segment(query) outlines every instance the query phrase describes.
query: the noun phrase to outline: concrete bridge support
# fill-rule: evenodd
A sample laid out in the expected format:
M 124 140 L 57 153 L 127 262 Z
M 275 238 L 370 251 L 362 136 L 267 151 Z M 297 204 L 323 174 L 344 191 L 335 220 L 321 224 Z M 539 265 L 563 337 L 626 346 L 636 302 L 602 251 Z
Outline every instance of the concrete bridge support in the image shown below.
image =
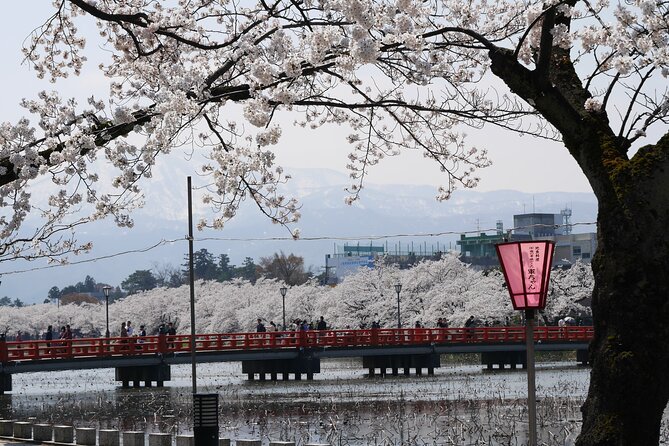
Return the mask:
M 301 352 L 297 358 L 285 359 L 247 360 L 242 361 L 242 373 L 247 374 L 249 381 L 253 381 L 258 374 L 258 379 L 262 381 L 266 380 L 268 376 L 271 380 L 276 381 L 280 373 L 283 380 L 288 380 L 292 374 L 295 380 L 302 380 L 302 375 L 306 375 L 307 380 L 312 380 L 314 375 L 320 372 L 320 358 L 315 357 L 309 352 Z
M 504 369 L 507 365 L 512 369 L 516 369 L 519 364 L 524 369 L 526 368 L 527 360 L 525 351 L 496 351 L 494 352 L 481 352 L 481 363 L 486 366 L 488 370 L 492 370 L 496 365 L 498 369 Z
M 576 350 L 576 358 L 578 363 L 582 365 L 588 365 L 590 362 L 589 354 L 588 350 L 584 349 L 580 350 Z
M 140 383 L 144 382 L 145 387 L 151 387 L 154 381 L 158 387 L 162 387 L 165 381 L 169 381 L 171 378 L 171 370 L 169 365 L 162 363 L 162 364 L 147 366 L 133 366 L 117 367 L 115 370 L 115 380 L 122 382 L 122 387 L 129 387 L 129 383 L 132 382 L 134 387 L 140 387 Z
M 428 353 L 426 354 L 409 354 L 405 355 L 399 354 L 388 355 L 366 356 L 363 357 L 363 367 L 369 370 L 369 377 L 374 377 L 376 374 L 376 369 L 379 369 L 379 374 L 383 376 L 387 375 L 389 369 L 392 376 L 398 376 L 400 368 L 404 375 L 410 375 L 410 370 L 414 368 L 416 376 L 421 376 L 425 368 L 428 375 L 434 375 L 434 369 L 440 367 L 440 355 L 436 353 Z
M 0 395 L 5 394 L 3 393 L 8 392 L 12 391 L 12 375 L 8 373 L 0 372 Z

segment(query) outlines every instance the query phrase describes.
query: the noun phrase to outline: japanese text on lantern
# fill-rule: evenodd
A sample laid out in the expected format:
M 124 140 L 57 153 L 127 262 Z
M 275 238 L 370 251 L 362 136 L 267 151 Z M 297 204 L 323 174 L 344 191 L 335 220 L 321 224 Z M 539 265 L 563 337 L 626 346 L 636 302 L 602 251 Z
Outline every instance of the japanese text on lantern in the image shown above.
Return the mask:
M 539 246 L 529 246 L 529 256 L 526 273 L 527 291 L 537 291 L 537 271 L 534 263 L 539 261 Z

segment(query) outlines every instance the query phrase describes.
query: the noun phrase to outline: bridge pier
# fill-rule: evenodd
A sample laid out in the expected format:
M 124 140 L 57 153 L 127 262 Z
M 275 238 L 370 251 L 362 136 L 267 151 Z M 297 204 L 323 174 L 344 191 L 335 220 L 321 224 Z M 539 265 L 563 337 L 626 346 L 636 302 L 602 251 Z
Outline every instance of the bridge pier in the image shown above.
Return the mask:
M 152 382 L 156 382 L 157 387 L 161 387 L 164 385 L 164 381 L 169 381 L 171 378 L 171 370 L 169 365 L 162 363 L 162 364 L 146 366 L 133 366 L 115 367 L 115 380 L 122 382 L 122 386 L 125 388 L 129 387 L 130 382 L 132 382 L 135 388 L 140 387 L 141 382 L 144 382 L 145 387 L 152 387 Z
M 3 393 L 8 392 L 12 391 L 12 376 L 11 374 L 2 372 L 1 374 L 0 372 L 0 395 L 5 394 Z
M 297 382 L 302 379 L 302 375 L 306 375 L 306 380 L 313 380 L 314 374 L 320 372 L 320 358 L 314 357 L 309 351 L 301 351 L 297 358 L 283 359 L 274 359 L 242 360 L 242 373 L 247 375 L 249 381 L 254 381 L 257 374 L 260 381 L 265 381 L 269 373 L 271 381 L 276 381 L 279 373 L 284 381 L 290 380 L 290 374 L 294 374 L 294 378 Z
M 583 349 L 579 350 L 576 350 L 576 356 L 577 362 L 581 364 L 582 365 L 588 365 L 590 362 L 589 353 L 587 349 Z
M 426 354 L 410 354 L 406 355 L 398 354 L 387 355 L 363 356 L 363 367 L 368 369 L 369 377 L 374 377 L 378 368 L 380 376 L 386 376 L 388 368 L 391 370 L 392 376 L 398 376 L 399 369 L 403 369 L 404 376 L 410 376 L 411 369 L 415 369 L 416 376 L 422 376 L 423 369 L 427 369 L 428 375 L 434 375 L 434 369 L 440 367 L 440 355 L 436 353 L 430 353 Z
M 516 369 L 518 365 L 521 365 L 524 370 L 526 368 L 527 360 L 525 351 L 497 351 L 493 352 L 481 352 L 481 363 L 486 366 L 488 370 L 493 370 L 495 365 L 496 365 L 498 369 L 504 369 L 508 364 L 511 369 Z

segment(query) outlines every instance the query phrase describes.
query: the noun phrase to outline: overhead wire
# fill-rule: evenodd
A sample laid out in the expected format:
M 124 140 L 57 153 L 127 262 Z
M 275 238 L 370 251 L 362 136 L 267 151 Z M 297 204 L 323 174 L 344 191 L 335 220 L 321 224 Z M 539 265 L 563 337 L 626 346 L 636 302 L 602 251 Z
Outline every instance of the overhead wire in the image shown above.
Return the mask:
M 489 232 L 497 232 L 499 228 L 490 228 L 462 231 L 450 231 L 407 233 L 372 235 L 330 236 L 302 236 L 295 238 L 291 236 L 275 237 L 195 237 L 194 242 L 212 241 L 241 242 L 300 241 L 340 241 L 379 240 L 414 237 L 435 237 L 451 235 L 458 235 L 477 234 Z M 188 235 L 183 238 L 173 239 L 163 239 L 144 248 L 133 249 L 76 261 L 69 261 L 23 269 L 1 272 L 0 276 L 17 274 L 96 262 L 133 254 L 149 252 L 162 246 L 188 240 Z M 533 228 L 547 228 L 558 229 L 565 226 L 589 226 L 596 225 L 596 222 L 576 222 L 568 225 L 560 224 L 537 224 L 520 226 L 504 230 L 505 233 Z

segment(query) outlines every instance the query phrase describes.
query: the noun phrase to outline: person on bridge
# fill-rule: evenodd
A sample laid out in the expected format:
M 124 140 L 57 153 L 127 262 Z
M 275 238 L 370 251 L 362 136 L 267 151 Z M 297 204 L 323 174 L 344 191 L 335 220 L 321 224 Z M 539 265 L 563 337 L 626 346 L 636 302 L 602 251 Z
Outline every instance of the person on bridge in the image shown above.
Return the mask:
M 128 336 L 133 336 L 134 332 L 134 328 L 131 325 L 131 321 L 127 321 L 126 327 L 127 335 Z
M 44 339 L 45 341 L 49 341 L 53 340 L 53 329 L 52 325 L 49 325 L 44 335 Z M 50 346 L 50 342 L 47 342 L 47 347 L 49 347 Z
M 373 319 L 371 323 L 371 328 L 373 329 L 377 329 L 381 328 L 381 326 L 378 313 L 375 313 Z
M 48 342 L 46 342 L 46 346 L 49 347 L 51 346 L 51 342 L 49 342 L 53 340 L 53 328 L 50 324 L 47 328 L 46 332 L 44 334 L 44 340 Z M 49 348 L 48 347 L 47 352 L 49 354 L 51 353 L 51 349 Z
M 278 331 L 278 327 L 277 326 L 274 322 L 275 321 L 270 321 L 269 328 L 268 332 L 276 332 Z
M 325 330 L 327 329 L 327 325 L 325 321 L 323 316 L 321 316 L 320 319 L 317 324 L 317 329 L 320 330 Z
M 256 332 L 266 332 L 266 329 L 260 318 L 257 319 Z
M 128 335 L 127 329 L 126 326 L 126 322 L 122 322 L 121 325 L 120 333 L 120 337 L 127 337 Z
M 167 330 L 166 334 L 171 338 L 169 339 L 173 341 L 174 339 L 170 337 L 177 335 L 176 334 L 176 330 L 173 323 L 172 322 L 168 322 Z M 167 344 L 169 348 L 175 348 L 175 342 L 171 342 Z
M 473 315 L 469 317 L 469 318 L 465 323 L 465 328 L 474 328 L 476 322 L 474 317 Z M 473 337 L 473 336 L 472 332 L 468 330 L 467 329 L 466 338 L 469 339 Z

